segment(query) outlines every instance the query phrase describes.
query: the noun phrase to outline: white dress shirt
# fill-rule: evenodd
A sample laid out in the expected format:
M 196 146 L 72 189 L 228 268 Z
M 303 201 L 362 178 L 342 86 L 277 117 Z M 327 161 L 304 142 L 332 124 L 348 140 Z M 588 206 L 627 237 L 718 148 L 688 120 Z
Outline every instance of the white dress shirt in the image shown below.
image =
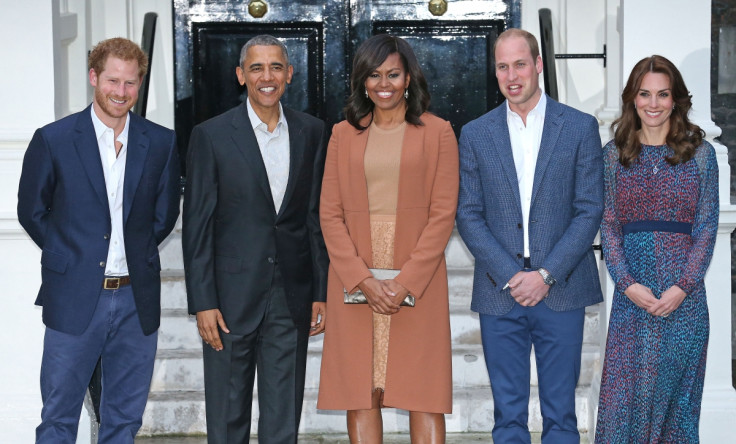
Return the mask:
M 109 246 L 105 269 L 105 276 L 124 276 L 128 275 L 123 229 L 123 208 L 124 180 L 126 164 L 130 116 L 128 115 L 122 131 L 115 140 L 113 129 L 106 126 L 97 116 L 92 106 L 91 108 L 92 120 L 98 145 L 104 176 L 111 220 L 111 233 L 109 233 Z M 118 155 L 116 155 L 115 141 L 122 143 L 122 147 Z
M 252 107 L 249 99 L 247 99 L 247 107 L 249 118 L 255 134 L 266 170 L 276 212 L 278 213 L 282 204 L 288 180 L 290 163 L 290 149 L 288 125 L 284 116 L 283 109 L 279 102 L 279 120 L 273 132 L 268 132 L 268 125 L 260 120 Z
M 529 236 L 529 217 L 536 164 L 543 131 L 546 106 L 546 96 L 543 92 L 537 104 L 528 114 L 525 125 L 520 115 L 511 110 L 507 100 L 507 122 L 518 182 L 522 210 L 524 234 L 524 257 L 530 257 Z

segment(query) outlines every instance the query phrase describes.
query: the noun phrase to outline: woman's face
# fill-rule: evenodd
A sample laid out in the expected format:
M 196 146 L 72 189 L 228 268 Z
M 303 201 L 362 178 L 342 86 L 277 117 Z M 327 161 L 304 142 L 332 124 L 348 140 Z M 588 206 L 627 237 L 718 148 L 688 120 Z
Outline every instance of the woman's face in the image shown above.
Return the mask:
M 674 101 L 672 97 L 671 87 L 669 78 L 665 74 L 649 72 L 643 78 L 635 99 L 635 104 L 637 113 L 641 120 L 642 127 L 655 128 L 664 126 L 669 129 L 669 119 L 673 109 Z
M 385 61 L 368 76 L 364 85 L 370 99 L 374 104 L 376 108 L 385 111 L 395 110 L 403 103 L 404 99 L 403 93 L 410 83 L 410 76 L 405 70 L 398 53 L 393 53 L 388 56 Z

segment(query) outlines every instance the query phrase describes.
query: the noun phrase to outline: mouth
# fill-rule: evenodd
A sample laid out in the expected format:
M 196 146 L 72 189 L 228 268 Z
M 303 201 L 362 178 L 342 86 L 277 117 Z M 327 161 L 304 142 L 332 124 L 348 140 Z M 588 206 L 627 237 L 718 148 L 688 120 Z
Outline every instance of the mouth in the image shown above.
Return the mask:
M 259 91 L 267 94 L 271 93 L 275 91 L 276 91 L 276 87 L 270 86 L 266 86 L 268 87 L 264 87 L 258 88 Z
M 662 113 L 662 111 L 655 111 L 657 112 L 651 111 L 644 111 L 647 116 L 651 118 L 655 118 L 660 116 Z
M 386 99 L 391 97 L 395 93 L 386 91 L 379 91 L 381 92 L 376 92 L 376 94 L 379 98 Z
M 115 104 L 120 105 L 122 105 L 126 103 L 127 101 L 128 100 L 124 98 L 122 99 L 118 99 L 111 97 L 109 97 L 109 100 Z
M 513 84 L 515 85 L 508 85 L 507 87 L 508 91 L 512 94 L 515 94 L 520 92 L 522 88 L 521 85 Z

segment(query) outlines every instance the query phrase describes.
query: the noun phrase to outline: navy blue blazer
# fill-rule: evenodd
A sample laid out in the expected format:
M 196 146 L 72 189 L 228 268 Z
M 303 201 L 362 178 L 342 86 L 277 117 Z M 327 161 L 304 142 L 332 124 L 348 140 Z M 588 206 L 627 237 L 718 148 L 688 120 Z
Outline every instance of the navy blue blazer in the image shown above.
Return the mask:
M 89 107 L 82 111 L 50 124 L 36 131 L 25 154 L 18 192 L 18 220 L 41 250 L 42 282 L 35 304 L 43 306 L 43 321 L 47 327 L 76 336 L 84 332 L 94 312 L 102 286 L 111 230 L 111 220 L 102 165 Z M 174 132 L 131 113 L 124 183 L 123 220 L 126 257 L 138 315 L 144 334 L 152 334 L 160 324 L 160 266 L 158 246 L 173 229 L 179 214 L 179 163 Z
M 529 220 L 530 255 L 533 268 L 546 268 L 557 281 L 544 301 L 552 310 L 561 311 L 576 309 L 603 301 L 592 244 L 600 225 L 603 207 L 603 172 L 602 153 L 597 121 L 591 116 L 547 98 L 544 127 L 535 171 Z M 501 315 L 510 311 L 514 302 L 509 290 L 503 288 L 513 275 L 523 268 L 523 222 L 518 183 L 507 123 L 506 103 L 464 126 L 459 140 L 460 168 L 461 173 L 457 227 L 465 243 L 475 258 L 474 286 L 471 309 L 484 314 Z

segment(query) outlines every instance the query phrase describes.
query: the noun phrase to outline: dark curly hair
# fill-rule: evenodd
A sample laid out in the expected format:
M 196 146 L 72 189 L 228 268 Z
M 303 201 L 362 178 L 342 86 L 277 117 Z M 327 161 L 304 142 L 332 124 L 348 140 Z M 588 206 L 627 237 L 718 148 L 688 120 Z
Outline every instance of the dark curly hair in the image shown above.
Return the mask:
M 663 56 L 653 55 L 639 61 L 632 70 L 621 96 L 622 100 L 622 115 L 612 123 L 611 127 L 614 131 L 614 140 L 619 152 L 619 161 L 623 166 L 628 167 L 637 160 L 641 150 L 641 144 L 637 132 L 642 127 L 641 120 L 637 113 L 635 106 L 635 101 L 645 75 L 650 72 L 663 74 L 669 78 L 674 108 L 669 118 L 670 127 L 666 139 L 666 143 L 675 153 L 665 160 L 672 165 L 688 162 L 694 155 L 697 147 L 701 144 L 705 134 L 702 129 L 689 121 L 688 114 L 692 106 L 691 97 L 680 72 L 673 63 Z
M 146 74 L 148 66 L 148 57 L 137 44 L 127 39 L 118 37 L 101 41 L 93 48 L 88 57 L 88 69 L 93 69 L 98 76 L 103 71 L 108 58 L 111 56 L 118 58 L 124 61 L 137 61 L 138 65 L 138 74 L 140 78 Z
M 364 93 L 366 80 L 391 54 L 398 53 L 405 70 L 410 77 L 409 90 L 405 120 L 413 125 L 423 125 L 419 117 L 428 109 L 430 101 L 430 95 L 427 88 L 427 83 L 411 46 L 403 39 L 385 34 L 380 34 L 370 38 L 362 43 L 355 54 L 350 82 L 351 92 L 344 110 L 347 121 L 358 130 L 364 130 L 368 127 L 360 124 L 361 119 L 373 111 L 374 104 Z

